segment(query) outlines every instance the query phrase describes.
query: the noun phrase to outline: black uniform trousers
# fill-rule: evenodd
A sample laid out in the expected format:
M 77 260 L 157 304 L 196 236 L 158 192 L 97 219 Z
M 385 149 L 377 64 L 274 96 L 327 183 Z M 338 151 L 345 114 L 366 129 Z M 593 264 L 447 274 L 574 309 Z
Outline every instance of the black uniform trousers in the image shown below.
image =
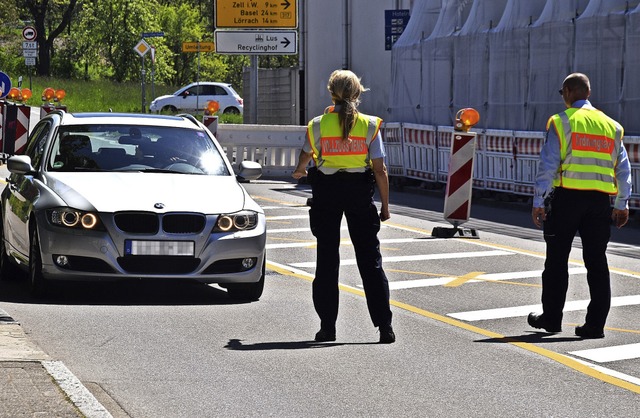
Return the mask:
M 315 278 L 312 286 L 314 307 L 321 321 L 321 329 L 334 330 L 338 312 L 339 298 L 340 230 L 343 213 L 346 217 L 350 238 L 354 247 L 357 264 L 364 288 L 369 313 L 374 326 L 391 325 L 391 316 L 388 281 L 382 266 L 382 261 L 377 234 L 380 229 L 380 219 L 373 201 L 374 187 L 373 176 L 369 173 L 353 173 L 339 172 L 328 176 L 317 172 L 312 181 L 313 198 L 310 210 L 310 228 L 317 241 L 317 256 Z
M 611 209 L 609 195 L 595 191 L 587 191 L 556 188 L 551 199 L 551 206 L 543 227 L 546 250 L 546 259 L 542 276 L 542 299 L 543 311 L 546 322 L 552 324 L 561 324 L 568 285 L 568 262 L 573 240 L 578 232 L 582 242 L 583 254 L 591 300 L 588 306 L 585 324 L 597 329 L 603 329 L 610 307 L 611 299 L 610 276 L 606 254 L 607 245 L 610 239 Z

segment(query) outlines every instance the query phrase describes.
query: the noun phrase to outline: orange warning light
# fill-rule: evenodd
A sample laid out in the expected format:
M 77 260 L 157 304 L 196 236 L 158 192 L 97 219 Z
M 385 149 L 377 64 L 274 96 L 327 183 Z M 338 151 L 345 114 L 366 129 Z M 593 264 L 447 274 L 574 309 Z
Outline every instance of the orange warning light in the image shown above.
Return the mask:
M 464 131 L 466 132 L 472 127 L 479 122 L 480 118 L 479 113 L 475 109 L 471 108 L 464 108 L 459 110 L 456 116 L 455 131 Z
M 53 98 L 55 94 L 55 90 L 53 88 L 49 87 L 47 88 L 45 88 L 42 94 L 42 100 L 50 102 Z
M 66 96 L 66 92 L 62 89 L 55 91 L 55 101 L 61 101 Z
M 205 110 L 207 115 L 212 115 L 218 112 L 220 108 L 219 103 L 218 101 L 208 101 Z
M 8 98 L 11 100 L 17 101 L 21 101 L 22 99 L 21 93 L 19 89 L 15 87 L 12 87 L 9 92 L 8 94 Z
M 29 100 L 32 96 L 32 92 L 31 90 L 27 88 L 23 88 L 21 91 L 22 97 L 24 101 L 25 101 Z

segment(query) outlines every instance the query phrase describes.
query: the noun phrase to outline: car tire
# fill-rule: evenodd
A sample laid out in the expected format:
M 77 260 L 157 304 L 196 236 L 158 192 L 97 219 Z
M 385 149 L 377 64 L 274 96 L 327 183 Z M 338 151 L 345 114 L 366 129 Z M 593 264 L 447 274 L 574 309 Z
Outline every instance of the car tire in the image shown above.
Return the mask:
M 227 107 L 224 111 L 223 113 L 226 114 L 240 114 L 240 110 L 234 107 Z
M 265 262 L 263 262 L 261 276 L 258 282 L 254 283 L 227 284 L 226 286 L 229 297 L 237 300 L 258 301 L 262 295 L 265 281 Z
M 0 224 L 0 281 L 8 281 L 17 278 L 19 274 L 19 270 L 10 260 L 8 255 L 7 255 L 4 237 L 4 229 L 1 221 Z
M 175 106 L 171 105 L 167 105 L 162 108 L 161 111 L 167 113 L 175 113 L 177 112 L 177 108 Z
M 31 230 L 30 239 L 29 268 L 29 282 L 31 295 L 35 297 L 41 297 L 45 295 L 47 290 L 47 282 L 42 273 L 42 261 L 39 240 L 37 232 L 37 227 L 34 226 Z

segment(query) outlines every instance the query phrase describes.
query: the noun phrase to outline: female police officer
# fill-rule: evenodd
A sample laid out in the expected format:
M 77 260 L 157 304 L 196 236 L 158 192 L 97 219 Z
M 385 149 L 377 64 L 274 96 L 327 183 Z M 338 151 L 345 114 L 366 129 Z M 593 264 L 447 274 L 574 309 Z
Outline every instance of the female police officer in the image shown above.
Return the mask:
M 297 179 L 306 176 L 312 187 L 312 202 L 310 210 L 310 222 L 311 230 L 317 240 L 316 274 L 312 285 L 314 306 L 321 322 L 321 328 L 315 337 L 315 341 L 335 341 L 339 291 L 338 282 L 339 265 L 340 227 L 343 214 L 346 218 L 366 296 L 368 308 L 374 326 L 379 327 L 381 343 L 395 343 L 395 335 L 391 326 L 392 313 L 390 309 L 388 280 L 383 269 L 377 234 L 380 228 L 380 222 L 390 218 L 388 203 L 389 187 L 382 140 L 379 130 L 382 120 L 377 117 L 365 115 L 357 111 L 362 91 L 367 91 L 353 72 L 346 70 L 336 70 L 331 75 L 327 86 L 334 104 L 326 109 L 324 114 L 308 122 L 307 141 L 300 152 L 298 165 L 292 175 Z M 379 215 L 373 201 L 374 184 L 377 184 L 382 207 Z M 306 167 L 313 157 L 315 164 L 307 173 Z

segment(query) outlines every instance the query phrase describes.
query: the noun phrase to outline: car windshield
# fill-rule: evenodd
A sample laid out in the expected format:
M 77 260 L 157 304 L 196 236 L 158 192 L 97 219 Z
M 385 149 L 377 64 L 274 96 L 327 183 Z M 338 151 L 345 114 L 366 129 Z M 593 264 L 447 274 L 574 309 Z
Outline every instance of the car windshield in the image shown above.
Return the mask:
M 222 156 L 206 133 L 195 129 L 149 126 L 115 125 L 75 125 L 61 127 L 52 145 L 48 166 L 50 171 L 116 171 L 171 172 L 190 174 L 230 175 Z

